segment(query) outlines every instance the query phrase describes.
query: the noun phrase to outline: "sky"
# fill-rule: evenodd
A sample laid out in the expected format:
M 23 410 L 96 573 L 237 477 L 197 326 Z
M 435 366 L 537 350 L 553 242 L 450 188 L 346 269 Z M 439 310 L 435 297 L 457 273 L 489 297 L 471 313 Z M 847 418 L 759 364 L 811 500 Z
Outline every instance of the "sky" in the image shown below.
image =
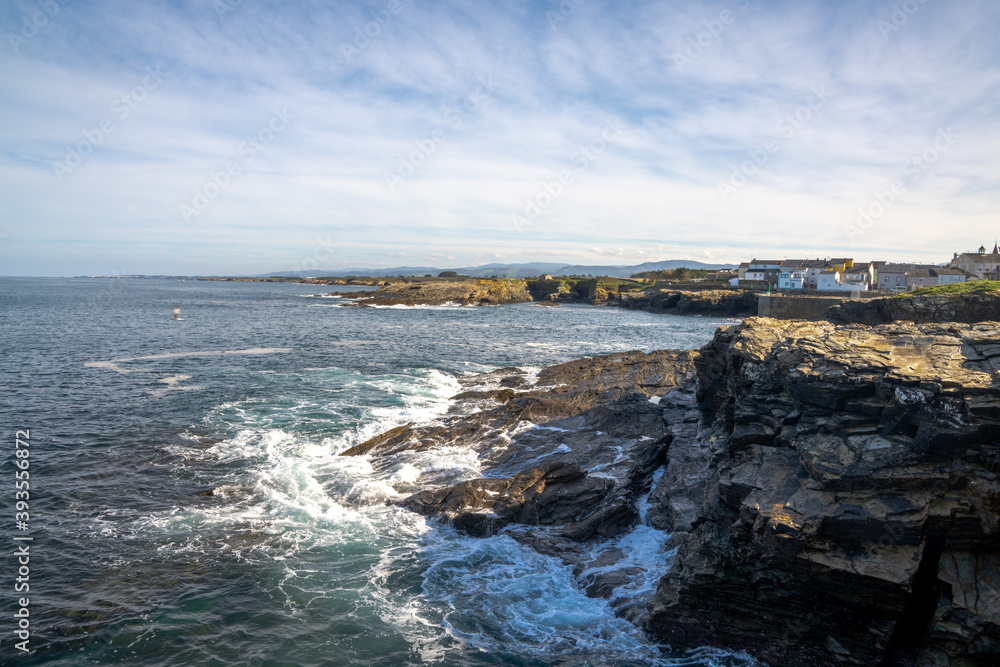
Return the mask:
M 1000 236 L 1000 4 L 993 0 L 873 2 L 510 0 L 494 2 L 403 0 L 356 2 L 5 0 L 0 12 L 0 275 L 62 276 L 96 274 L 243 275 L 283 271 L 408 266 L 454 267 L 531 261 L 625 265 L 669 259 L 736 263 L 754 257 L 846 257 L 941 263 Z

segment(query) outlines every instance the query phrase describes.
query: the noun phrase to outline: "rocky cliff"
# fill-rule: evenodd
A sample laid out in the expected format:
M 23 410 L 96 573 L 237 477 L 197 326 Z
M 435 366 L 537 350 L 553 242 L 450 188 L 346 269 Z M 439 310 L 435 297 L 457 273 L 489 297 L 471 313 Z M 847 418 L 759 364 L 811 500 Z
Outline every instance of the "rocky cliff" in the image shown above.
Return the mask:
M 1000 291 L 986 291 L 982 292 L 920 296 L 906 295 L 846 303 L 827 310 L 826 318 L 836 323 L 858 323 L 872 325 L 900 321 L 910 321 L 918 323 L 945 322 L 959 322 L 968 323 L 984 321 L 1000 321 Z
M 370 456 L 374 467 L 390 466 L 395 453 L 437 447 L 461 447 L 476 452 L 481 474 L 436 473 L 430 488 L 406 498 L 400 504 L 477 536 L 505 534 L 567 563 L 588 595 L 605 597 L 615 611 L 676 646 L 714 645 L 747 652 L 770 665 L 1000 665 L 1000 322 L 871 325 L 752 319 L 720 330 L 701 352 L 631 352 L 560 364 L 533 375 L 514 367 L 466 379 L 451 413 L 435 424 L 400 426 L 343 453 Z M 644 529 L 665 531 L 641 559 L 629 554 L 620 540 Z
M 697 359 L 701 416 L 668 449 L 671 466 L 655 491 L 657 521 L 667 529 L 687 532 L 672 568 L 661 582 L 645 625 L 650 631 L 673 642 L 741 648 L 774 665 L 993 664 L 1000 662 L 1000 397 L 1000 323 L 868 326 L 749 319 L 741 325 L 720 331 Z
M 691 291 L 660 289 L 650 289 L 641 292 L 623 293 L 615 304 L 627 308 L 682 315 L 705 315 L 721 317 L 746 317 L 756 315 L 758 310 L 758 293 L 739 290 L 713 290 Z

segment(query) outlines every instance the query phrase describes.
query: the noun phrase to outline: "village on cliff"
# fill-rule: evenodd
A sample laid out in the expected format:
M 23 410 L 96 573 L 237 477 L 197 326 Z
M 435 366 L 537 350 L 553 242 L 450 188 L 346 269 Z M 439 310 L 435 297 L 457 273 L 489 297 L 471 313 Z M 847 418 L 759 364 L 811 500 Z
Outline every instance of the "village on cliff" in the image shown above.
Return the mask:
M 1000 247 L 996 243 L 990 253 L 984 245 L 974 252 L 954 253 L 953 258 L 944 266 L 931 264 L 897 263 L 882 261 L 863 262 L 848 258 L 766 260 L 756 258 L 740 264 L 729 281 L 732 286 L 753 289 L 786 290 L 805 290 L 821 292 L 902 292 L 920 288 L 982 280 L 1000 280 Z

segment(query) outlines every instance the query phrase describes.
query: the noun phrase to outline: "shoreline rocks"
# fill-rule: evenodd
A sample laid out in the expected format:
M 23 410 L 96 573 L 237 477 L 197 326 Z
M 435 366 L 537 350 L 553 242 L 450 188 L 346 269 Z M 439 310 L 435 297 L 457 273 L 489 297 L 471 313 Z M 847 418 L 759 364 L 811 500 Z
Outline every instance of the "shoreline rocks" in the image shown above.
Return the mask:
M 352 301 L 348 305 L 357 307 L 376 306 L 458 305 L 465 306 L 532 302 L 549 306 L 567 303 L 614 306 L 660 313 L 725 317 L 745 317 L 757 314 L 757 292 L 731 290 L 714 290 L 692 291 L 661 289 L 627 292 L 613 291 L 596 279 L 562 280 L 469 279 L 463 280 L 422 280 L 386 283 L 373 292 L 331 292 L 328 296 L 338 296 Z
M 618 302 L 609 301 L 609 305 L 617 305 L 625 308 L 645 310 L 657 313 L 666 313 L 680 315 L 704 315 L 720 317 L 743 317 L 756 316 L 758 309 L 758 292 L 735 290 L 714 290 L 690 291 L 663 289 L 652 289 L 637 293 L 622 293 Z
M 811 666 L 960 664 L 969 667 L 1000 664 L 1000 322 L 849 323 L 755 318 L 721 329 L 701 351 L 630 352 L 574 361 L 540 370 L 536 379 L 514 367 L 466 380 L 451 413 L 436 424 L 399 426 L 343 453 L 372 456 L 372 466 L 388 465 L 401 452 L 437 447 L 467 447 L 477 454 L 482 472 L 476 478 L 442 476 L 434 487 L 411 495 L 398 504 L 479 537 L 502 533 L 568 564 L 588 595 L 606 598 L 617 613 L 671 644 L 741 650 L 770 665 Z M 646 527 L 672 534 L 644 563 L 627 557 L 615 540 L 636 528 L 642 515 Z M 909 313 L 930 319 L 979 312 L 975 303 L 963 312 L 932 299 L 909 299 Z M 897 313 L 873 300 L 831 316 L 875 319 Z M 652 597 L 621 595 L 625 588 L 641 589 L 654 574 L 660 580 Z
M 693 500 L 686 487 L 663 477 L 673 487 L 655 490 L 668 528 L 690 531 L 654 599 L 645 628 L 670 642 L 743 649 L 771 665 L 949 664 L 933 662 L 943 656 L 961 657 L 966 665 L 995 664 L 1000 657 L 1000 579 L 984 570 L 1000 560 L 1000 323 L 918 325 L 901 323 L 873 327 L 751 318 L 741 325 L 721 330 L 696 360 L 703 417 L 686 446 L 675 437 L 669 450 L 703 451 L 700 476 L 695 463 L 686 471 L 705 488 L 693 520 L 669 506 L 678 490 L 683 500 Z
M 874 325 L 898 321 L 908 321 L 918 323 L 950 322 L 969 323 L 984 321 L 1000 321 L 1000 291 L 950 295 L 886 297 L 859 302 L 848 302 L 829 309 L 826 314 L 826 319 L 838 323 L 856 323 Z
M 469 306 L 474 305 L 495 305 L 528 302 L 532 299 L 523 280 L 480 279 L 458 280 L 391 283 L 384 285 L 374 292 L 333 292 L 328 295 L 351 299 L 349 306 L 360 307 L 380 306 L 453 305 Z
M 439 424 L 418 427 L 400 426 L 341 453 L 385 458 L 404 451 L 441 447 L 466 447 L 478 452 L 485 476 L 414 494 L 399 503 L 426 516 L 437 517 L 475 536 L 493 535 L 511 523 L 555 528 L 559 537 L 580 541 L 596 536 L 611 537 L 633 526 L 638 518 L 637 498 L 650 488 L 652 473 L 662 462 L 664 450 L 670 439 L 658 405 L 650 400 L 694 376 L 694 351 L 662 351 L 653 353 L 631 352 L 578 360 L 542 369 L 534 386 L 526 390 L 464 391 L 455 410 L 469 412 L 468 402 L 479 402 L 483 409 L 446 418 Z M 520 377 L 518 368 L 491 373 L 489 379 L 502 385 Z

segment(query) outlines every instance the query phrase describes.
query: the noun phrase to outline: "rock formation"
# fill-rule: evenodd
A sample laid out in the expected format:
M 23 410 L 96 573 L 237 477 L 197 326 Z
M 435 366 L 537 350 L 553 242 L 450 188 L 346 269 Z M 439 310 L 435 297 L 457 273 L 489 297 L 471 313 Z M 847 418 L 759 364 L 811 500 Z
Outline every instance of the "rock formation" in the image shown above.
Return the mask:
M 329 295 L 351 299 L 350 305 L 359 307 L 403 305 L 407 306 L 422 305 L 494 305 L 527 302 L 532 299 L 523 280 L 489 279 L 469 279 L 391 283 L 371 292 L 334 292 Z
M 618 304 L 627 308 L 682 315 L 705 315 L 721 317 L 745 317 L 757 314 L 758 306 L 757 301 L 758 293 L 744 290 L 712 290 L 690 291 L 663 289 L 650 289 L 640 292 L 623 293 Z
M 631 352 L 575 361 L 542 369 L 534 386 L 526 391 L 501 390 L 464 392 L 455 411 L 467 412 L 477 400 L 485 408 L 470 414 L 455 414 L 437 425 L 421 427 L 401 426 L 346 451 L 342 455 L 370 454 L 381 458 L 406 450 L 451 446 L 469 447 L 479 452 L 487 476 L 416 494 L 402 504 L 425 515 L 441 518 L 472 535 L 491 535 L 512 523 L 554 527 L 560 536 L 581 541 L 596 535 L 612 536 L 635 524 L 637 517 L 636 499 L 641 492 L 649 490 L 653 471 L 662 463 L 662 455 L 670 439 L 658 407 L 648 397 L 665 392 L 694 374 L 694 352 L 661 351 L 653 353 Z M 522 379 L 518 368 L 504 370 L 465 381 L 471 384 Z
M 536 379 L 514 367 L 467 380 L 452 413 L 434 425 L 403 425 L 343 453 L 371 456 L 373 466 L 390 465 L 395 453 L 432 447 L 469 447 L 479 455 L 483 474 L 474 478 L 443 475 L 428 489 L 400 501 L 402 505 L 478 536 L 503 532 L 570 565 L 587 594 L 607 598 L 615 611 L 676 646 L 714 645 L 747 652 L 771 665 L 1000 665 L 1000 322 L 845 324 L 750 318 L 740 325 L 721 328 L 701 352 L 631 352 L 575 361 L 541 370 Z M 661 550 L 642 564 L 626 558 L 613 541 L 636 526 L 642 515 L 647 526 L 672 533 L 665 547 L 677 547 L 676 557 Z M 621 593 L 637 581 L 657 577 L 669 566 L 651 599 Z
M 842 304 L 829 309 L 826 315 L 827 319 L 839 323 L 858 323 L 872 325 L 904 320 L 919 323 L 942 322 L 959 322 L 968 323 L 984 321 L 1000 321 L 1000 291 L 928 296 L 903 295 Z
M 542 369 L 534 383 L 521 369 L 509 368 L 462 381 L 469 388 L 456 397 L 453 413 L 435 425 L 398 427 L 346 451 L 341 455 L 370 455 L 373 467 L 392 466 L 395 454 L 433 447 L 468 447 L 479 453 L 483 477 L 452 479 L 447 472 L 422 481 L 436 486 L 404 499 L 400 504 L 424 515 L 438 518 L 474 536 L 488 536 L 502 532 L 545 554 L 558 557 L 571 566 L 580 585 L 589 595 L 606 598 L 617 614 L 636 622 L 643 621 L 655 584 L 666 565 L 661 559 L 640 563 L 613 539 L 636 527 L 641 511 L 639 500 L 647 494 L 672 436 L 664 422 L 656 399 L 680 384 L 690 384 L 694 376 L 694 351 L 663 351 L 651 353 L 631 352 L 574 361 Z
M 659 499 L 658 520 L 669 530 L 690 531 L 654 600 L 645 627 L 672 642 L 743 648 L 767 663 L 784 665 L 995 664 L 1000 660 L 1000 488 L 1000 324 L 892 324 L 873 327 L 754 319 L 721 331 L 697 359 L 699 396 L 704 411 L 685 444 L 675 437 L 668 452 L 688 457 L 680 477 L 669 470 L 653 495 Z M 932 662 L 945 656 L 959 656 L 964 663 Z
M 662 313 L 727 317 L 743 317 L 757 314 L 757 293 L 735 290 L 684 291 L 656 288 L 634 291 L 616 291 L 612 284 L 593 279 L 512 280 L 504 279 L 419 280 L 386 283 L 379 289 L 372 292 L 333 292 L 329 295 L 350 299 L 353 306 L 428 305 L 494 305 L 535 301 L 547 305 L 563 303 L 586 303 L 594 305 L 610 305 Z

